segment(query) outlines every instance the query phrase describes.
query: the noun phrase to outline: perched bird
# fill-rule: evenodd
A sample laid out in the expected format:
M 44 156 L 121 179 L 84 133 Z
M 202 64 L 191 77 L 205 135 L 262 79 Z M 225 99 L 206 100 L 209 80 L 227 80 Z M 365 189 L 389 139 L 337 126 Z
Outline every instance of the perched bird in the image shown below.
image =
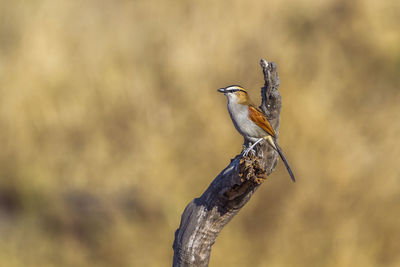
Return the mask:
M 271 145 L 273 149 L 277 151 L 285 165 L 293 182 L 295 182 L 295 178 L 291 169 L 283 153 L 276 140 L 276 134 L 269 122 L 266 115 L 251 102 L 247 92 L 243 87 L 237 85 L 234 85 L 218 89 L 218 92 L 224 93 L 228 100 L 228 110 L 234 125 L 237 130 L 244 138 L 250 145 L 244 152 L 245 157 L 260 141 L 266 140 Z

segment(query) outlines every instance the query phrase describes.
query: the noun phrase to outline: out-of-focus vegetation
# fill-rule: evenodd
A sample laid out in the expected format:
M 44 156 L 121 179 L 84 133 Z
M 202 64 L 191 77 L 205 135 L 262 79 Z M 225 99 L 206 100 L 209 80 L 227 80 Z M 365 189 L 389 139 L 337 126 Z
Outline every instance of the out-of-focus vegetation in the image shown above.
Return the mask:
M 261 56 L 278 63 L 283 101 L 281 117 L 280 140 L 299 182 L 292 184 L 282 163 L 218 238 L 212 252 L 210 266 L 400 266 L 400 34 L 400 5 L 398 0 L 378 1 L 315 1 L 311 0 L 289 1 L 65 1 L 1 1 L 0 18 L 0 266 L 170 266 L 172 259 L 172 241 L 183 209 L 191 199 L 200 195 L 214 178 L 241 149 L 242 139 L 233 127 L 226 109 L 226 99 L 215 90 L 232 83 L 248 87 L 254 100 L 258 101 L 263 80 L 258 62 Z

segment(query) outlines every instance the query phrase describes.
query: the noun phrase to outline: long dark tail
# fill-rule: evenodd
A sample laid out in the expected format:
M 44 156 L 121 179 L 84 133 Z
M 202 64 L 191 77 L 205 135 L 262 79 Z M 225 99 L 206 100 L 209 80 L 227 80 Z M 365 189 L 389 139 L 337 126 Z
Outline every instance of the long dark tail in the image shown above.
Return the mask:
M 271 137 L 266 139 L 268 140 L 267 141 L 274 147 L 280 156 L 285 165 L 290 176 L 293 182 L 295 182 L 296 181 L 293 173 L 285 156 L 283 152 L 276 141 Z M 274 143 L 272 144 L 271 144 L 271 140 Z
M 277 149 L 277 151 L 279 154 L 286 167 L 289 174 L 293 182 L 296 182 L 294 175 L 289 165 L 289 164 L 286 159 L 285 154 L 284 156 L 283 152 L 277 143 L 275 141 L 275 145 Z

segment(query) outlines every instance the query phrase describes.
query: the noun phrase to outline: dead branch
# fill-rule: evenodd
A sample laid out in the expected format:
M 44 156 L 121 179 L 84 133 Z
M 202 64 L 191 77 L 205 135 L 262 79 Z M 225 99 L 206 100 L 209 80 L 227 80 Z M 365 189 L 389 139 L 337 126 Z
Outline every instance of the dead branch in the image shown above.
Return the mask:
M 256 148 L 256 156 L 242 157 L 242 155 L 237 155 L 231 162 L 214 180 L 202 196 L 191 201 L 187 206 L 182 214 L 180 226 L 175 233 L 173 267 L 190 266 L 208 266 L 212 246 L 214 243 L 218 234 L 223 228 L 239 211 L 249 200 L 253 194 L 266 178 L 275 168 L 277 161 L 277 153 L 270 147 L 266 144 L 262 144 Z M 278 133 L 281 104 L 281 97 L 278 91 L 279 83 L 279 78 L 277 72 L 277 65 L 272 62 L 269 63 L 262 58 L 260 64 L 263 71 L 265 83 L 261 89 L 262 101 L 260 108 L 266 113 L 271 124 Z

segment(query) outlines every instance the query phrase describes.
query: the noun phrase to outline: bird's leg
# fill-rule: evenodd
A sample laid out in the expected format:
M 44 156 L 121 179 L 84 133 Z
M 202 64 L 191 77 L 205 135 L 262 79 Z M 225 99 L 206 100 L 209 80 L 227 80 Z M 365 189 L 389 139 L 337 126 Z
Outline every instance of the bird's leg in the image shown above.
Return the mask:
M 253 149 L 257 144 L 263 140 L 265 139 L 263 138 L 258 139 L 254 144 L 253 144 L 248 147 L 250 148 L 245 149 L 243 153 L 244 156 L 247 156 L 250 151 L 253 151 L 254 153 L 254 149 Z M 250 142 L 249 144 L 251 144 Z
M 243 144 L 243 151 L 245 151 L 249 145 L 250 146 L 251 146 L 251 142 L 250 142 Z
M 247 141 L 243 144 L 243 148 L 242 153 L 244 156 L 247 156 L 248 152 L 249 152 L 248 147 L 251 147 L 252 145 L 253 144 L 249 141 Z

